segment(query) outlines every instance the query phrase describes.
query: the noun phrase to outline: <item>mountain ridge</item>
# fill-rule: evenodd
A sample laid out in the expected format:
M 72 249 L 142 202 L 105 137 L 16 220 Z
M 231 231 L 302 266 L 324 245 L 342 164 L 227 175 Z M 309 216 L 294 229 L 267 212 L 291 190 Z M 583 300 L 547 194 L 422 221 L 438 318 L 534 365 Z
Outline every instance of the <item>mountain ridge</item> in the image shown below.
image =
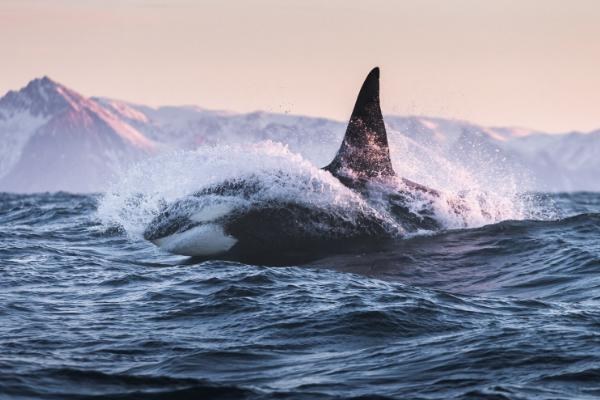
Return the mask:
M 153 107 L 105 97 L 86 97 L 45 76 L 33 80 L 18 91 L 9 90 L 0 101 L 0 190 L 22 192 L 63 190 L 79 192 L 100 191 L 106 188 L 106 183 L 120 171 L 133 163 L 158 152 L 170 149 L 193 149 L 200 146 L 234 142 L 250 143 L 265 140 L 280 141 L 319 165 L 326 165 L 336 150 L 345 128 L 345 123 L 324 118 L 259 111 L 248 113 L 237 113 L 194 106 L 167 106 Z M 509 170 L 530 171 L 533 178 L 523 190 L 600 190 L 600 184 L 594 177 L 600 169 L 600 163 L 594 155 L 600 153 L 600 129 L 588 133 L 574 132 L 550 134 L 528 128 L 488 127 L 461 120 L 436 117 L 385 115 L 391 142 L 402 152 L 400 169 L 411 178 L 425 180 L 433 178 L 427 174 L 428 163 L 443 165 L 445 159 L 476 173 L 478 169 L 496 169 L 495 174 L 501 175 Z
M 95 191 L 124 164 L 141 159 L 156 150 L 157 144 L 91 99 L 87 98 L 47 77 L 33 79 L 19 91 L 10 91 L 0 99 L 0 139 L 3 144 L 0 154 L 0 190 L 23 192 L 62 190 L 81 192 Z

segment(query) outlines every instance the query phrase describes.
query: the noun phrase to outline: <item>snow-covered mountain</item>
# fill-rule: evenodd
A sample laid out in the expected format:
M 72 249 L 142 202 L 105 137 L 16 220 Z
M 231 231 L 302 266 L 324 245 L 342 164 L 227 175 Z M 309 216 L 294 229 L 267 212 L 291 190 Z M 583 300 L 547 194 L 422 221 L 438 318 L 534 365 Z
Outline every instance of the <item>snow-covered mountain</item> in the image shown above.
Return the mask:
M 526 162 L 526 167 L 532 171 L 538 182 L 537 188 L 541 190 L 580 191 L 578 190 L 600 191 L 600 129 L 589 133 L 574 132 L 558 135 L 551 135 L 537 134 L 516 139 L 508 142 L 506 146 L 520 156 Z
M 45 77 L 32 81 L 20 91 L 10 91 L 0 99 L 0 191 L 15 191 L 22 192 L 63 190 L 81 192 L 102 190 L 117 171 L 144 157 L 171 149 L 191 149 L 204 146 L 235 142 L 247 143 L 265 140 L 282 142 L 319 165 L 325 165 L 334 155 L 345 129 L 345 123 L 327 119 L 262 112 L 239 114 L 190 106 L 154 108 L 106 98 L 87 98 Z M 484 127 L 463 121 L 428 117 L 404 116 L 386 116 L 396 169 L 404 176 L 433 185 L 441 180 L 450 179 L 463 169 L 476 178 L 488 180 L 505 176 L 529 177 L 518 182 L 524 190 L 600 190 L 600 158 L 600 131 L 588 133 L 547 134 L 532 130 L 501 127 Z
M 0 190 L 22 192 L 64 190 L 79 192 L 100 190 L 119 168 L 156 151 L 157 144 L 118 116 L 95 101 L 87 98 L 45 77 L 32 81 L 18 92 L 10 91 L 0 99 Z
M 214 145 L 226 143 L 248 143 L 266 140 L 270 140 L 285 143 L 294 151 L 298 152 L 319 163 L 325 157 L 332 157 L 335 143 L 339 144 L 346 124 L 328 119 L 261 112 L 239 114 L 223 111 L 206 110 L 196 106 L 164 107 L 155 108 L 104 98 L 93 98 L 98 102 L 155 141 L 172 147 L 184 149 L 194 149 L 199 146 Z

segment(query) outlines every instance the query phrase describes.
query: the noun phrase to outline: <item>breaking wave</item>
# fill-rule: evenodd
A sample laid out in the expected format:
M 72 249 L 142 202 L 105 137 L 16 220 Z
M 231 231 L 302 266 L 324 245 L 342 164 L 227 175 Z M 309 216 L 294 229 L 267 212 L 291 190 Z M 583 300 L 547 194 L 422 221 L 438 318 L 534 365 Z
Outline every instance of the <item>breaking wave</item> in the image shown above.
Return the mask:
M 122 174 L 101 199 L 97 215 L 105 224 L 121 226 L 131 237 L 139 238 L 147 225 L 165 205 L 193 194 L 207 187 L 228 181 L 244 179 L 255 179 L 262 188 L 250 199 L 229 199 L 249 208 L 253 202 L 266 201 L 298 204 L 303 206 L 329 210 L 333 213 L 350 217 L 361 214 L 374 215 L 394 233 L 405 234 L 406 230 L 402 223 L 391 215 L 384 201 L 378 201 L 383 194 L 407 189 L 401 179 L 383 184 L 375 184 L 370 187 L 371 195 L 368 200 L 343 185 L 330 174 L 311 163 L 301 155 L 292 152 L 284 145 L 268 141 L 256 144 L 206 147 L 193 151 L 181 151 L 163 154 L 140 163 Z M 496 183 L 493 193 L 461 168 L 463 172 L 454 174 L 454 180 L 444 179 L 437 181 L 441 196 L 418 194 L 411 196 L 409 208 L 417 211 L 428 205 L 434 213 L 435 218 L 446 229 L 477 227 L 505 220 L 519 220 L 527 218 L 546 218 L 551 215 L 548 209 L 541 209 L 539 200 L 536 196 L 519 193 L 509 174 L 505 185 Z M 414 160 L 412 166 L 396 166 L 398 171 L 414 171 Z M 446 169 L 460 170 L 445 160 Z

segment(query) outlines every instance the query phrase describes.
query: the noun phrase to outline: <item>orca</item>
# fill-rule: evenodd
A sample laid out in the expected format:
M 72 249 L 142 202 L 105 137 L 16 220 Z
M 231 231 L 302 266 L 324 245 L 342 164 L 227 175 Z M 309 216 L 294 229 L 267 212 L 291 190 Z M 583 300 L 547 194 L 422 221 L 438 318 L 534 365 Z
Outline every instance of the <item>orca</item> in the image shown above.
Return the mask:
M 380 106 L 379 81 L 380 70 L 376 67 L 370 71 L 360 90 L 340 148 L 331 163 L 323 168 L 345 186 L 368 201 L 385 202 L 386 207 L 403 228 L 401 232 L 378 213 L 367 209 L 359 210 L 350 218 L 342 212 L 333 212 L 329 209 L 292 201 L 264 201 L 242 207 L 237 205 L 240 200 L 251 200 L 265 183 L 253 175 L 228 180 L 205 188 L 185 198 L 164 207 L 145 229 L 143 237 L 162 249 L 175 254 L 210 259 L 214 258 L 266 264 L 285 264 L 309 261 L 326 254 L 375 245 L 396 239 L 407 232 L 419 230 L 437 230 L 441 227 L 428 203 L 441 195 L 438 191 L 397 176 L 391 161 L 387 134 Z M 425 199 L 425 205 L 415 211 L 415 198 Z

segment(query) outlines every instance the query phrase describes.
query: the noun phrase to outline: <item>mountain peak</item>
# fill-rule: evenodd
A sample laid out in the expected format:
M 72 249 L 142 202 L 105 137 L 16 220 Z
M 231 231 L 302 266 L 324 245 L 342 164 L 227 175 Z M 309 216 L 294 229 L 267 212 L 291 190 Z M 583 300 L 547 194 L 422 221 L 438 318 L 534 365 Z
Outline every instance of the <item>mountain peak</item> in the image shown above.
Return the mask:
M 52 79 L 47 75 L 43 75 L 45 76 L 35 78 L 28 83 L 28 85 L 58 85 L 58 82 L 57 82 Z
M 68 108 L 77 108 L 77 105 L 85 102 L 85 98 L 81 95 L 57 82 L 46 75 L 32 80 L 26 86 L 17 91 L 9 91 L 4 97 L 0 98 L 0 107 L 9 110 L 19 112 L 27 111 L 34 116 L 46 116 L 51 115 Z
M 56 91 L 60 88 L 65 88 L 64 86 L 49 77 L 46 75 L 41 77 L 35 78 L 28 82 L 26 86 L 17 91 L 19 93 L 23 93 L 27 94 L 32 95 L 38 92 Z

